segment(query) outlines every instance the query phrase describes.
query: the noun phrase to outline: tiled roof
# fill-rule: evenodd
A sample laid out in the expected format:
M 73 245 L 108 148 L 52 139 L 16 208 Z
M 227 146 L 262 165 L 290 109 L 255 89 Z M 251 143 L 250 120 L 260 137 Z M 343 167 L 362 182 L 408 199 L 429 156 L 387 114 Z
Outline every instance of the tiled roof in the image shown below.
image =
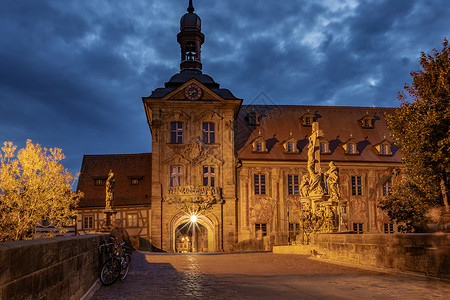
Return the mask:
M 309 113 L 314 115 L 314 121 L 319 121 L 319 128 L 323 131 L 324 137 L 328 140 L 331 153 L 321 155 L 321 161 L 340 161 L 391 162 L 401 162 L 401 152 L 399 148 L 392 144 L 392 156 L 379 156 L 373 146 L 386 139 L 392 142 L 385 119 L 385 113 L 392 114 L 396 108 L 350 107 L 283 105 L 243 105 L 240 110 L 237 122 L 236 148 L 240 159 L 257 160 L 290 160 L 307 161 L 307 151 L 308 137 L 311 133 L 311 127 L 303 126 L 302 116 Z M 254 153 L 251 142 L 260 134 L 267 140 L 267 153 Z M 298 141 L 297 146 L 300 153 L 285 153 L 282 144 L 291 134 Z M 358 155 L 346 155 L 344 150 L 340 145 L 353 137 L 357 142 Z M 374 125 L 373 129 L 362 128 L 360 119 L 367 114 L 374 117 Z M 259 125 L 255 126 L 247 124 L 246 117 L 250 113 L 255 113 L 259 115 Z
M 111 169 L 115 174 L 115 194 L 114 205 L 118 206 L 150 204 L 151 190 L 151 172 L 152 168 L 151 157 L 151 153 L 145 153 L 141 154 L 125 154 L 103 155 L 84 155 L 77 190 L 84 192 L 85 196 L 79 203 L 79 207 L 105 207 L 105 183 L 99 186 L 95 185 L 96 179 L 106 179 Z M 138 179 L 139 183 L 135 185 L 130 184 L 132 179 Z

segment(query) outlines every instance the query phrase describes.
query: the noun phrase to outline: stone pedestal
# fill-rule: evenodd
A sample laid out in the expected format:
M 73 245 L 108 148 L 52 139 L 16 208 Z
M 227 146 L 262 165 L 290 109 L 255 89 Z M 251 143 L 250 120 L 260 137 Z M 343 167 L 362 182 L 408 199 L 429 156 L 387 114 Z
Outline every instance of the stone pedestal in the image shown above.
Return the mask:
M 108 232 L 111 230 L 114 225 L 115 219 L 117 212 L 114 208 L 107 208 L 102 211 L 104 215 L 104 223 L 101 229 L 101 232 Z

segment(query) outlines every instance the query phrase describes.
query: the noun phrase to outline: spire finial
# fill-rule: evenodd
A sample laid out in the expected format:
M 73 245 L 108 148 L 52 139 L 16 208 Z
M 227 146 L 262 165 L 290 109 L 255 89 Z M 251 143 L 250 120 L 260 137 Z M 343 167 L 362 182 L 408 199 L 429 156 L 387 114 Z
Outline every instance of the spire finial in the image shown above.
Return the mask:
M 193 5 L 192 0 L 189 0 L 189 8 L 188 6 L 187 10 L 189 13 L 193 13 L 194 12 L 194 8 Z

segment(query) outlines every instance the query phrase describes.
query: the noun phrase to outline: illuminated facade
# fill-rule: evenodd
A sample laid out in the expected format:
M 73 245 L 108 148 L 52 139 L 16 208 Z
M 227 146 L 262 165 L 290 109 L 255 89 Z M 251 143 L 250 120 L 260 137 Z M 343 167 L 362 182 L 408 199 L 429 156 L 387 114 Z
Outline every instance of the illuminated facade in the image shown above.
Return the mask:
M 387 194 L 401 165 L 401 153 L 390 141 L 384 114 L 393 112 L 392 108 L 336 107 L 288 105 L 242 105 L 242 101 L 202 72 L 200 52 L 204 37 L 201 31 L 201 22 L 190 1 L 188 11 L 180 20 L 180 32 L 177 37 L 181 50 L 180 72 L 176 74 L 161 88 L 154 90 L 150 96 L 143 98 L 144 109 L 152 135 L 152 154 L 84 156 L 78 189 L 86 194 L 79 206 L 78 233 L 94 232 L 102 226 L 105 194 L 101 180 L 105 180 L 109 170 L 113 170 L 117 177 L 115 206 L 118 212 L 117 218 L 123 219 L 130 234 L 148 239 L 155 248 L 167 251 L 229 251 L 251 248 L 260 241 L 267 245 L 301 242 L 305 228 L 301 209 L 308 158 L 308 138 L 311 134 L 311 126 L 317 121 L 323 133 L 317 141 L 324 183 L 329 163 L 334 161 L 340 173 L 338 208 L 339 220 L 335 230 L 362 233 L 394 232 L 396 228 L 378 207 L 379 200 Z M 197 217 L 195 231 L 191 219 L 192 214 Z

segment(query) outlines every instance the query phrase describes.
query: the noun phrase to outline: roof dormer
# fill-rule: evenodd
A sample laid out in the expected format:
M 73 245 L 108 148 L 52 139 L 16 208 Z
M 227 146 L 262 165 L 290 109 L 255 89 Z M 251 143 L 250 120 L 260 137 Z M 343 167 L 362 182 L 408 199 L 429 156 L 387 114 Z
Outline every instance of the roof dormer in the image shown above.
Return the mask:
M 344 150 L 346 155 L 358 155 L 360 154 L 357 148 L 358 141 L 353 138 L 351 134 L 350 139 L 349 139 L 341 145 Z
M 302 125 L 305 127 L 311 127 L 313 122 L 314 122 L 315 115 L 308 110 L 304 115 L 300 117 L 300 120 L 302 120 Z
M 385 136 L 384 138 L 380 143 L 376 144 L 373 146 L 376 151 L 378 155 L 383 156 L 391 156 L 392 154 L 392 142 L 388 141 Z
M 374 128 L 374 122 L 375 118 L 371 115 L 368 114 L 368 112 L 366 112 L 366 115 L 365 115 L 360 119 L 359 120 L 361 124 L 361 127 L 365 129 L 370 129 Z
M 259 125 L 260 115 L 258 113 L 254 112 L 250 112 L 246 114 L 245 120 L 247 124 L 248 125 L 253 126 L 257 126 Z
M 329 140 L 324 137 L 320 137 L 318 140 L 318 142 L 320 154 L 331 154 L 331 153 L 329 145 Z
M 291 154 L 299 153 L 299 151 L 297 145 L 298 140 L 296 139 L 292 136 L 292 132 L 290 132 L 290 136 L 285 140 L 282 143 L 284 153 L 293 153 Z
M 266 144 L 268 140 L 261 135 L 261 131 L 259 131 L 259 135 L 253 140 L 251 144 L 253 149 L 252 152 L 257 153 L 266 153 L 268 152 Z

